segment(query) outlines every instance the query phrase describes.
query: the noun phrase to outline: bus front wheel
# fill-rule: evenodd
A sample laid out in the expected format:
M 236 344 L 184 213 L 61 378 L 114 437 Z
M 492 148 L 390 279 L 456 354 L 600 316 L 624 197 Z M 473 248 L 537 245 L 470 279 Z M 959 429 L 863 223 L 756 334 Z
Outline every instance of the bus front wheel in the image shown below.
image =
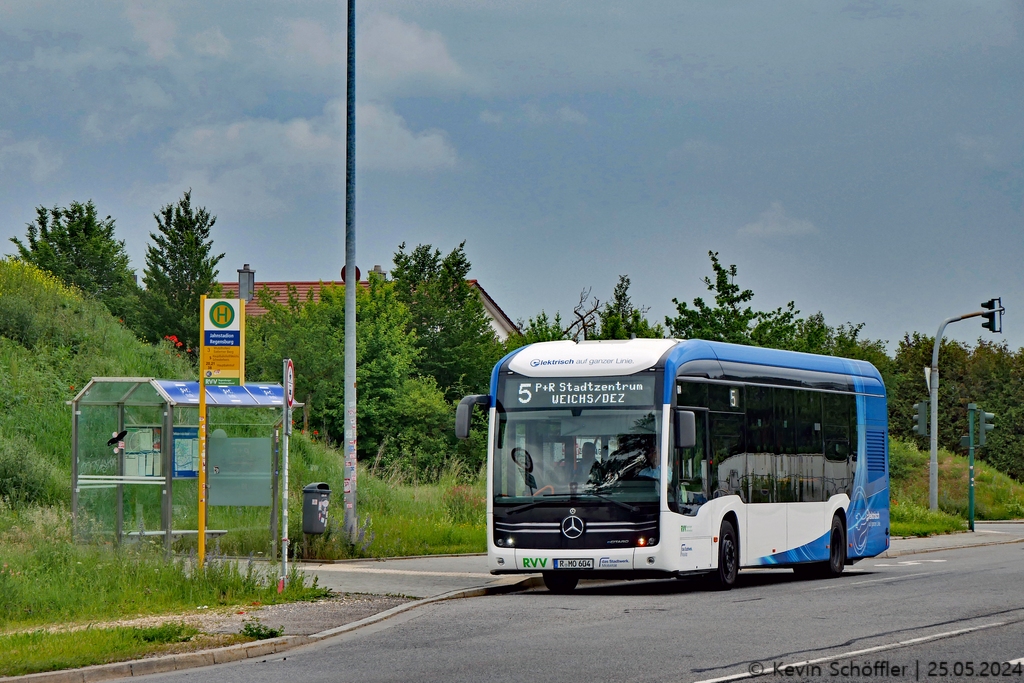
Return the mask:
M 576 587 L 579 581 L 578 577 L 571 576 L 552 572 L 544 572 L 543 577 L 544 583 L 549 592 L 557 594 L 567 594 L 572 592 Z
M 738 573 L 739 559 L 739 549 L 737 532 L 731 520 L 724 520 L 721 527 L 719 538 L 718 569 L 711 574 L 712 585 L 719 590 L 729 590 L 735 585 Z

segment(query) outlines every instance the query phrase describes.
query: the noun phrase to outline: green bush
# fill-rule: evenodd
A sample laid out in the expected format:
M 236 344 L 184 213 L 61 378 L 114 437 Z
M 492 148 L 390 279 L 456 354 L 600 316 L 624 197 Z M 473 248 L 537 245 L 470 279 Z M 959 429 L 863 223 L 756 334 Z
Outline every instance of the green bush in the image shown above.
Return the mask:
M 10 437 L 0 432 L 0 498 L 12 504 L 53 504 L 62 500 L 66 495 L 69 484 L 66 476 L 59 468 L 38 452 L 34 445 L 25 437 L 17 435 Z
M 278 637 L 284 634 L 284 627 L 273 628 L 263 624 L 259 618 L 254 616 L 250 619 L 244 620 L 242 628 L 240 632 L 243 636 L 257 640 L 269 639 Z

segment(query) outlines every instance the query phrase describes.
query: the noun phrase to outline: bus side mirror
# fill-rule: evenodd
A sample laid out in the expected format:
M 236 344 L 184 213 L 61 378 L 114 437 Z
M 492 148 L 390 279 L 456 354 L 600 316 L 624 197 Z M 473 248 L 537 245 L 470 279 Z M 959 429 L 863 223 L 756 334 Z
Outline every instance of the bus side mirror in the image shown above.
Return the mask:
M 675 448 L 680 449 L 690 448 L 696 446 L 696 430 L 695 415 L 692 411 L 677 410 L 674 414 L 674 422 Z
M 472 412 L 473 407 L 478 405 L 490 407 L 491 399 L 490 395 L 470 395 L 463 398 L 457 407 L 456 413 L 455 430 L 456 437 L 460 439 L 466 439 L 469 437 Z

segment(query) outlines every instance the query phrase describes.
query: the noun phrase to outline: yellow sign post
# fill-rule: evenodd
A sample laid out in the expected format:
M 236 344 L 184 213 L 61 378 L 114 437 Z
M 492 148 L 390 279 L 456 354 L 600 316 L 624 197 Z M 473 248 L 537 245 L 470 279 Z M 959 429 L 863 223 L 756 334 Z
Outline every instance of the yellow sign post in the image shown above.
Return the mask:
M 236 386 L 244 384 L 245 338 L 245 313 L 244 302 L 239 299 L 209 299 L 203 294 L 200 305 L 202 310 L 200 336 L 199 417 L 198 435 L 199 439 L 198 514 L 198 561 L 200 566 L 204 565 L 206 546 L 206 512 L 207 490 L 206 466 L 207 422 L 206 386 Z

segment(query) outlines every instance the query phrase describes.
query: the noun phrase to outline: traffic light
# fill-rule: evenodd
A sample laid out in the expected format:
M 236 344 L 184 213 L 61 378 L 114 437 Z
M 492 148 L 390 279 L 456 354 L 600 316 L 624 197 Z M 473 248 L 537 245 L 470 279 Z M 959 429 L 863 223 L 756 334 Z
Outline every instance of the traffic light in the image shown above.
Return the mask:
M 1001 304 L 1001 298 L 995 298 L 981 304 L 982 307 L 990 312 L 982 314 L 984 320 L 982 324 L 983 328 L 987 329 L 994 333 L 1001 333 L 1001 315 L 1004 309 Z
M 994 429 L 994 425 L 992 421 L 996 415 L 980 410 L 977 413 L 979 417 L 978 444 L 980 446 L 984 446 L 986 442 L 986 434 Z
M 912 429 L 916 434 L 925 437 L 929 437 L 929 400 L 924 400 L 913 405 L 916 414 L 915 419 L 915 423 Z

